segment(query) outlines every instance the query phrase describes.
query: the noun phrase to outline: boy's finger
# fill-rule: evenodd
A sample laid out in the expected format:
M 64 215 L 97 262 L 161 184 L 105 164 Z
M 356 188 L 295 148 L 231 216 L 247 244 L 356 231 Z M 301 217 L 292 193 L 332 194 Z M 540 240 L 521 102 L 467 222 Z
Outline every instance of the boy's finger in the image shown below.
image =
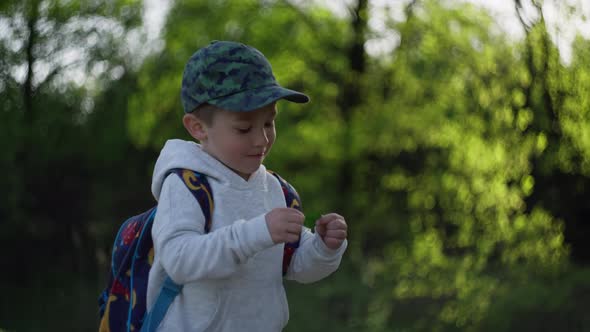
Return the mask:
M 283 208 L 286 210 L 290 213 L 298 215 L 302 217 L 304 217 L 304 215 L 301 211 L 294 208 Z
M 273 209 L 273 211 L 284 218 L 289 218 L 293 216 L 295 216 L 299 218 L 305 218 L 305 215 L 300 211 L 296 209 L 292 208 L 275 208 L 277 209 Z
M 299 240 L 299 236 L 298 234 L 294 234 L 288 233 L 285 239 L 286 244 L 287 243 L 291 243 L 296 242 Z
M 303 225 L 305 220 L 305 218 L 301 216 L 297 215 L 291 215 L 287 220 L 288 224 L 289 223 L 300 225 Z
M 296 234 L 300 234 L 302 230 L 302 228 L 300 224 L 291 223 L 289 224 L 288 224 L 286 229 L 288 233 Z
M 317 223 L 322 224 L 327 224 L 334 220 L 339 219 L 344 219 L 343 217 L 335 213 L 328 213 L 330 214 L 322 215 L 322 216 L 317 222 Z
M 344 220 L 338 218 L 338 219 L 331 220 L 326 226 L 327 229 L 342 229 L 346 230 L 347 229 L 347 225 L 344 221 Z
M 316 226 L 315 228 L 315 232 L 319 234 L 319 235 L 323 237 L 324 236 L 326 235 L 326 228 L 322 226 Z
M 331 238 L 342 239 L 342 240 L 346 238 L 347 237 L 347 233 L 346 230 L 339 229 L 337 230 L 327 230 L 325 236 Z
M 338 218 L 340 219 L 344 219 L 344 217 L 336 213 L 330 213 L 323 215 L 322 218 L 329 218 L 330 220 Z

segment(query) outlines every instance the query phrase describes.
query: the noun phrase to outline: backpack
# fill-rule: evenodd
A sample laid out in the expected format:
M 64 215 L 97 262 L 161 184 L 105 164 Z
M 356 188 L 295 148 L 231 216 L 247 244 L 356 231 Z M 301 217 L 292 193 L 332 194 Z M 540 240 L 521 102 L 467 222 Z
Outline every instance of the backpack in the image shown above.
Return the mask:
M 133 331 L 154 331 L 164 317 L 169 306 L 182 289 L 182 285 L 175 284 L 170 277 L 166 278 L 152 309 L 146 313 L 146 298 L 149 273 L 154 257 L 153 241 L 151 231 L 157 206 L 140 214 L 127 219 L 119 229 L 113 246 L 110 271 L 107 285 L 100 295 L 99 301 L 100 332 Z M 168 174 L 175 173 L 180 178 L 198 202 L 205 217 L 205 233 L 210 233 L 214 204 L 211 188 L 205 175 L 188 169 L 171 169 Z M 296 208 L 301 211 L 301 202 L 295 189 L 277 174 L 271 171 L 267 171 L 279 180 L 288 207 Z M 287 273 L 292 257 L 299 245 L 299 241 L 285 244 L 282 266 L 283 276 Z

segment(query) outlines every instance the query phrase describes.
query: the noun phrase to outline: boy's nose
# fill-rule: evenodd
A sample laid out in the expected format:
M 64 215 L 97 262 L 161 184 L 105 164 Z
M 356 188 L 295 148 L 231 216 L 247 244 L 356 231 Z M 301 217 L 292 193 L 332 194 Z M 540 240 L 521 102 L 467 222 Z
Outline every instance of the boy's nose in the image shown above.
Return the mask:
M 255 146 L 266 146 L 269 142 L 269 140 L 266 131 L 263 129 L 257 133 L 255 137 Z

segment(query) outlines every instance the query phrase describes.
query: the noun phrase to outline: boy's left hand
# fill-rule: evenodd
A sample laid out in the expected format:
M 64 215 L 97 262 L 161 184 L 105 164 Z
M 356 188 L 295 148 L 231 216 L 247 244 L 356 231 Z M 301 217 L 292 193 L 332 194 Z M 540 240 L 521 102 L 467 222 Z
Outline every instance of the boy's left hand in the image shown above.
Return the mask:
M 324 215 L 319 219 L 316 222 L 315 230 L 320 236 L 327 247 L 333 250 L 338 249 L 347 237 L 347 225 L 343 217 L 335 213 L 334 213 Z

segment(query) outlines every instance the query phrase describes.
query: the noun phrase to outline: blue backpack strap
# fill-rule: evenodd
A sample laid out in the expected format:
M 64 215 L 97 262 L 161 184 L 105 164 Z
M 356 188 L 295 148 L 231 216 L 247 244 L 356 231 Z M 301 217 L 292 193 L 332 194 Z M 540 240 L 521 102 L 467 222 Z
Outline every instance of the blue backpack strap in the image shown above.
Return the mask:
M 275 172 L 268 170 L 268 172 L 277 178 L 282 188 L 283 193 L 285 197 L 286 205 L 287 207 L 294 208 L 302 212 L 302 207 L 301 200 L 297 192 L 293 186 L 292 186 Z M 282 268 L 283 276 L 287 273 L 293 256 L 300 243 L 300 237 L 296 242 L 286 243 L 284 247 L 283 260 Z
M 211 229 L 213 210 L 214 206 L 212 192 L 211 188 L 207 180 L 206 176 L 198 172 L 186 169 L 172 169 L 169 173 L 174 173 L 179 176 L 183 182 L 197 200 L 201 208 L 205 218 L 205 233 L 209 233 Z M 142 325 L 141 332 L 150 332 L 155 331 L 163 319 L 169 307 L 177 296 L 181 291 L 184 286 L 176 284 L 169 276 L 167 276 L 152 308 L 147 314 Z
M 180 292 L 184 286 L 174 283 L 170 277 L 167 277 L 164 282 L 159 294 L 153 307 L 146 316 L 141 329 L 141 332 L 151 332 L 155 331 L 163 319 L 169 307 Z

